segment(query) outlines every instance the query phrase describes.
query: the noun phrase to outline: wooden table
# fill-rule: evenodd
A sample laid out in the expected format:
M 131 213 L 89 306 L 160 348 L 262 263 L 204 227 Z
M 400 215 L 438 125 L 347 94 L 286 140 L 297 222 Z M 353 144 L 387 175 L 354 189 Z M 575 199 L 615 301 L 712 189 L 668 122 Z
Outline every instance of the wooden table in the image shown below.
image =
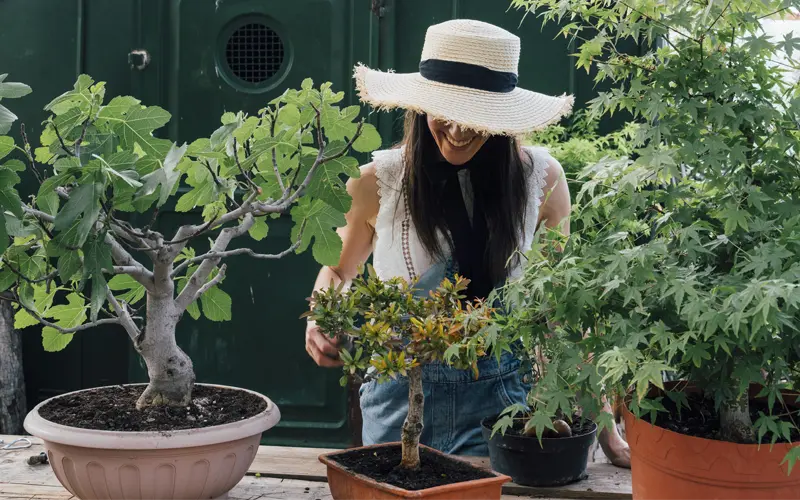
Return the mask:
M 325 466 L 318 461 L 318 455 L 330 451 L 325 449 L 288 447 L 261 446 L 248 474 L 228 495 L 229 500 L 292 499 L 317 500 L 330 500 L 331 496 L 326 482 Z M 48 465 L 31 466 L 26 463 L 27 458 L 44 450 L 40 439 L 29 437 L 34 445 L 30 448 L 11 451 L 0 451 L 0 500 L 78 500 L 61 486 Z M 589 478 L 568 486 L 549 488 L 532 488 L 507 483 L 504 488 L 504 500 L 522 500 L 526 498 L 573 499 L 631 499 L 630 471 L 593 460 L 588 469 Z M 475 463 L 488 466 L 488 458 L 474 458 Z M 7 443 L 21 436 L 0 436 Z

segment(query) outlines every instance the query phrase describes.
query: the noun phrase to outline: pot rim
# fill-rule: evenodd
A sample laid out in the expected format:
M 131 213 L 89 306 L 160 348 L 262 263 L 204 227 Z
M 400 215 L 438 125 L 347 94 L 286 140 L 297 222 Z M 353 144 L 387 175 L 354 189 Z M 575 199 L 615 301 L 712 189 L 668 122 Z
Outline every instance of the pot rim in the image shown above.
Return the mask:
M 479 466 L 460 457 L 445 453 L 420 443 L 419 447 L 433 453 L 467 465 L 475 469 L 488 472 L 492 477 L 464 481 L 418 490 L 409 490 L 378 481 L 365 475 L 353 472 L 335 461 L 336 456 L 359 450 L 390 447 L 395 446 L 402 446 L 402 442 L 396 441 L 339 450 L 319 455 L 319 460 L 328 467 L 335 469 L 357 480 L 365 482 L 382 491 L 405 498 L 422 498 L 441 495 L 446 493 L 497 483 L 501 485 L 513 479 L 509 476 L 498 472 L 488 467 Z
M 542 443 L 549 442 L 566 442 L 575 440 L 584 439 L 597 433 L 598 424 L 594 420 L 586 418 L 586 420 L 592 423 L 592 429 L 587 433 L 565 437 L 546 437 L 542 438 Z M 522 435 L 518 435 L 510 436 L 501 434 L 500 437 L 504 439 L 509 439 L 534 440 L 538 442 L 538 438 Z M 487 421 L 499 417 L 499 414 L 485 417 L 481 421 L 481 426 L 486 429 L 491 430 L 493 429 L 487 425 Z
M 195 428 L 172 431 L 118 431 L 87 429 L 55 423 L 42 417 L 39 413 L 41 407 L 56 399 L 94 390 L 116 387 L 121 385 L 110 385 L 77 390 L 51 397 L 39 403 L 27 414 L 23 424 L 24 429 L 32 435 L 46 441 L 72 446 L 104 449 L 133 450 L 173 449 L 212 445 L 241 439 L 253 436 L 273 427 L 279 422 L 281 417 L 279 408 L 267 396 L 245 388 L 217 384 L 195 383 L 195 385 L 240 391 L 254 395 L 264 400 L 267 404 L 267 408 L 254 416 L 235 422 L 201 428 Z M 145 385 L 141 383 L 120 384 L 126 388 Z

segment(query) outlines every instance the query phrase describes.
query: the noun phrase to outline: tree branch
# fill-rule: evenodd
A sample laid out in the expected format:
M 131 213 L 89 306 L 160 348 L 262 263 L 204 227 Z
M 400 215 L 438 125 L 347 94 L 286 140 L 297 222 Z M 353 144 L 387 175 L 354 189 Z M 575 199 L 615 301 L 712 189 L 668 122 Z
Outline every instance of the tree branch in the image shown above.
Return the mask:
M 64 328 L 56 324 L 46 320 L 40 316 L 34 311 L 26 306 L 21 301 L 18 300 L 14 301 L 18 304 L 35 319 L 41 324 L 56 329 L 59 333 L 66 334 L 70 334 L 106 324 L 121 324 L 120 318 L 107 318 L 69 328 Z
M 213 278 L 206 283 L 197 291 L 192 300 L 192 303 L 198 299 L 211 288 L 216 285 L 220 283 L 224 278 L 226 273 L 227 264 L 223 264 L 220 268 L 218 274 Z
M 253 201 L 259 193 L 252 191 L 242 205 L 212 221 L 199 225 L 184 225 L 179 228 L 172 239 L 163 243 L 166 246 L 171 246 L 170 253 L 171 260 L 174 260 L 184 247 L 187 241 L 204 233 L 211 229 L 224 225 L 245 215 L 254 211 Z
M 62 147 L 62 149 L 71 156 L 76 156 L 74 152 L 69 149 L 66 145 L 64 140 L 55 124 L 51 122 L 56 135 Z
M 154 282 L 153 273 L 146 268 L 129 254 L 110 234 L 106 233 L 105 241 L 111 248 L 112 257 L 117 266 L 134 269 L 135 267 L 136 272 L 125 272 L 145 287 L 148 292 L 154 292 Z
M 284 185 L 282 177 L 280 174 L 278 165 L 277 161 L 277 157 L 276 148 L 273 147 L 272 152 L 272 159 L 273 169 L 280 188 L 282 193 L 286 194 L 286 188 Z
M 213 256 L 204 260 L 192 275 L 185 287 L 175 300 L 175 305 L 179 313 L 182 313 L 194 299 L 194 297 L 200 289 L 205 283 L 213 268 L 217 266 L 221 258 L 217 256 Z M 247 213 L 242 221 L 238 226 L 223 229 L 216 239 L 210 251 L 218 254 L 224 252 L 231 240 L 247 232 L 254 223 L 254 218 L 251 213 Z
M 23 273 L 18 269 L 13 266 L 9 261 L 0 258 L 0 261 L 14 273 L 27 282 L 34 284 L 54 279 L 58 275 L 58 271 L 54 271 L 40 278 L 34 279 L 30 278 Z
M 26 132 L 24 123 L 20 123 L 20 129 L 21 137 L 23 141 L 24 149 L 25 154 L 29 162 L 31 170 L 37 179 L 40 184 L 44 181 L 35 165 L 34 156 L 33 156 Z
M 55 219 L 55 217 L 48 214 L 39 210 L 34 209 L 27 206 L 23 204 L 22 208 L 25 212 L 38 218 L 44 220 L 48 222 L 53 223 Z
M 244 177 L 247 182 L 248 186 L 254 191 L 259 191 L 260 188 L 256 185 L 254 183 L 249 176 L 245 171 L 241 165 L 238 155 L 238 147 L 237 140 L 234 136 L 233 147 L 233 154 L 235 162 L 240 172 Z
M 184 261 L 178 266 L 174 270 L 171 275 L 172 278 L 176 277 L 179 273 L 192 264 L 209 259 L 221 259 L 233 256 L 246 255 L 256 259 L 269 260 L 275 260 L 283 258 L 296 250 L 301 245 L 303 232 L 305 225 L 305 221 L 300 230 L 299 236 L 296 242 L 289 247 L 279 253 L 273 254 L 263 254 L 257 253 L 249 248 L 242 248 L 221 252 L 214 252 L 210 251 L 201 255 Z
M 137 342 L 142 333 L 135 323 L 128 310 L 126 305 L 120 304 L 108 286 L 106 286 L 106 293 L 108 301 L 112 306 L 119 320 L 119 322 L 125 329 L 133 341 L 135 346 L 138 346 Z
M 353 144 L 360 136 L 363 125 L 363 121 L 359 123 L 357 130 L 350 140 L 340 152 L 329 157 L 324 157 L 324 141 L 322 133 L 321 118 L 320 110 L 313 106 L 317 114 L 317 138 L 319 145 L 318 155 L 314 163 L 305 178 L 292 195 L 287 198 L 286 194 L 277 202 L 273 204 L 263 204 L 259 209 L 253 213 L 257 215 L 264 215 L 270 213 L 276 213 L 283 212 L 300 197 L 303 192 L 311 182 L 315 173 L 318 168 L 327 162 L 337 159 L 347 154 Z

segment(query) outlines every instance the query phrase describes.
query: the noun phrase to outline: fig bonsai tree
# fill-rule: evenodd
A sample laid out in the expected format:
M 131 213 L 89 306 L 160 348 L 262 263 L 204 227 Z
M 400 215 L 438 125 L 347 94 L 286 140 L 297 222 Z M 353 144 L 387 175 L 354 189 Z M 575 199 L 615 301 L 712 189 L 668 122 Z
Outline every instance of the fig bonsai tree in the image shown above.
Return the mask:
M 401 432 L 402 456 L 398 467 L 412 472 L 420 468 L 419 443 L 423 428 L 424 397 L 422 379 L 423 364 L 434 362 L 445 362 L 456 368 L 473 370 L 477 378 L 477 360 L 484 355 L 487 344 L 486 327 L 494 311 L 480 301 L 465 302 L 463 293 L 470 281 L 457 275 L 453 281 L 446 279 L 426 296 L 401 278 L 381 280 L 369 265 L 367 275 L 361 274 L 346 288 L 344 283 L 314 292 L 310 300 L 312 308 L 302 316 L 314 320 L 325 335 L 350 340 L 349 346 L 341 350 L 344 373 L 342 384 L 350 375 L 363 382 L 376 379 L 378 384 L 399 377 L 408 377 L 408 413 Z
M 314 258 L 322 264 L 336 264 L 342 244 L 334 229 L 343 225 L 351 201 L 340 176 L 359 176 L 358 162 L 351 153 L 373 151 L 382 143 L 374 127 L 358 120 L 359 106 L 339 107 L 345 93 L 333 91 L 329 82 L 315 88 L 310 78 L 297 90 L 288 90 L 254 115 L 228 112 L 221 117 L 221 126 L 209 136 L 181 146 L 153 134 L 170 121 L 170 113 L 158 106 L 146 106 L 132 96 L 121 96 L 105 101 L 106 85 L 82 74 L 72 89 L 53 99 L 45 108 L 49 114 L 36 149 L 23 132 L 20 145 L 7 136 L 0 137 L 0 158 L 15 152 L 17 156 L 0 166 L 5 233 L 1 234 L 0 293 L 16 307 L 15 326 L 19 329 L 42 323 L 43 347 L 50 352 L 65 348 L 76 334 L 99 325 L 121 325 L 146 363 L 149 382 L 135 404 L 139 409 L 155 405 L 186 405 L 191 399 L 195 376 L 192 361 L 176 343 L 175 327 L 186 315 L 220 322 L 231 318 L 231 298 L 222 288 L 228 260 L 237 259 L 275 260 L 311 248 Z M 231 248 L 235 239 L 261 240 L 267 237 L 270 219 L 289 215 L 294 224 L 286 250 L 276 254 L 257 253 L 246 244 Z M 156 214 L 169 204 L 178 212 L 202 211 L 202 221 L 179 227 L 172 235 L 155 230 Z M 36 193 L 22 201 L 13 188 L 25 168 L 40 182 Z M 145 224 L 127 222 L 133 214 Z
M 800 37 L 790 34 L 776 40 L 763 31 L 765 20 L 785 13 L 796 4 L 779 0 L 748 1 L 639 0 L 608 3 L 579 0 L 513 0 L 512 5 L 540 14 L 544 22 L 563 22 L 561 34 L 576 40 L 577 67 L 596 70 L 597 79 L 613 81 L 615 88 L 589 102 L 595 116 L 625 110 L 640 124 L 629 158 L 603 160 L 583 172 L 575 216 L 583 225 L 563 243 L 564 251 L 548 254 L 527 286 L 534 312 L 578 340 L 586 359 L 592 359 L 606 392 L 631 395 L 628 407 L 634 414 L 678 433 L 739 444 L 784 443 L 773 469 L 785 477 L 800 456 L 796 389 L 800 365 L 799 209 L 798 142 L 800 95 L 792 72 L 798 65 L 781 57 L 800 49 Z M 640 55 L 623 54 L 617 47 L 625 40 L 643 41 L 647 49 Z M 635 495 L 637 467 L 650 467 L 638 461 L 632 444 Z M 590 368 L 584 376 L 591 379 L 597 374 Z

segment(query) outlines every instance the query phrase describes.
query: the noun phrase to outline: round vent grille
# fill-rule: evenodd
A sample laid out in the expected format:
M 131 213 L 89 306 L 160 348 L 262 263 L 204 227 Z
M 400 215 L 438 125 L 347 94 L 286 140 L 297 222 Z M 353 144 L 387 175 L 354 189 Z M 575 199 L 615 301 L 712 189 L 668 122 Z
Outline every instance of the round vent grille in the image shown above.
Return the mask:
M 233 75 L 245 82 L 252 84 L 257 84 L 265 82 L 278 73 L 284 61 L 284 45 L 279 35 L 272 29 L 264 24 L 255 22 L 241 26 L 232 33 L 227 41 L 225 55 L 227 63 Z

